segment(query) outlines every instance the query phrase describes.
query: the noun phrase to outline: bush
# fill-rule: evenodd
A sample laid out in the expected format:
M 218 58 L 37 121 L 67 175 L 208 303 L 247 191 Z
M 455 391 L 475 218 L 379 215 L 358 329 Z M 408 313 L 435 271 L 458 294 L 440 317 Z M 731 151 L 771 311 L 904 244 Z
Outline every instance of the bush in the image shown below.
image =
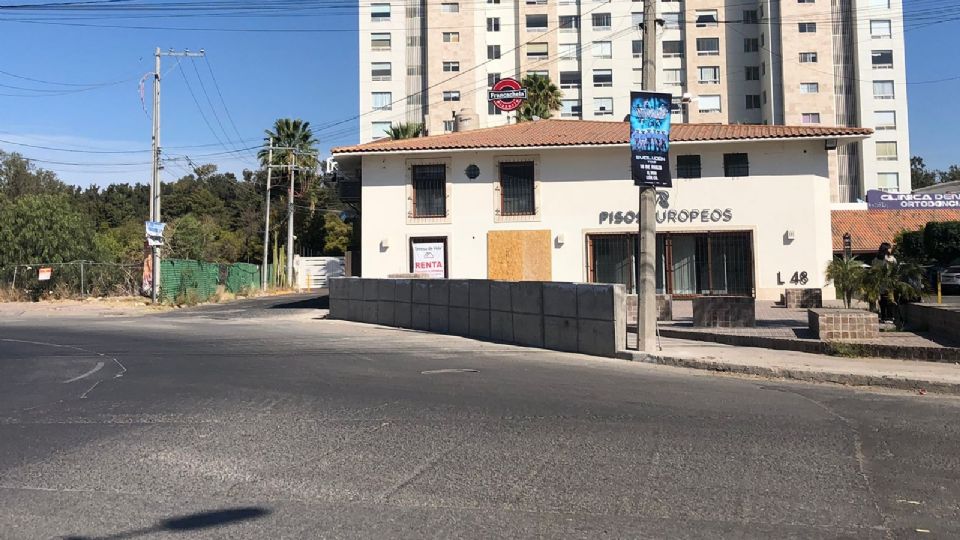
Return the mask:
M 930 263 L 930 258 L 927 253 L 924 243 L 924 230 L 916 231 L 904 231 L 896 236 L 894 254 L 899 261 L 904 262 L 910 262 L 923 265 Z

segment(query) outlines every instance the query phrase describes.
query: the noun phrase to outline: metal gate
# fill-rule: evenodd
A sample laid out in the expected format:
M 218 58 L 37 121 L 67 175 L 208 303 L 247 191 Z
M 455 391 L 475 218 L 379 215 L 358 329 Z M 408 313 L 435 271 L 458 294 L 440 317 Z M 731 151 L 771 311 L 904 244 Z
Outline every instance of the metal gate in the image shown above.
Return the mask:
M 339 277 L 344 275 L 344 257 L 303 257 L 295 256 L 294 264 L 295 272 L 295 280 L 298 289 L 315 289 L 326 288 L 328 285 L 328 279 L 332 277 Z

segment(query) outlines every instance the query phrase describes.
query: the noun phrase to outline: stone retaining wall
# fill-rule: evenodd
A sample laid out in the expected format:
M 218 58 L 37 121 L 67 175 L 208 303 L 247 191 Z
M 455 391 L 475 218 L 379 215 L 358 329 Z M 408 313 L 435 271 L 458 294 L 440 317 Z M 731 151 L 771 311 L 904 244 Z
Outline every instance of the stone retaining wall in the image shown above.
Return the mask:
M 612 357 L 626 346 L 626 297 L 623 285 L 541 282 L 517 282 L 477 280 L 335 278 L 330 280 L 330 318 L 450 334 L 549 349 Z
M 847 309 L 808 309 L 809 328 L 817 338 L 826 341 L 837 341 L 871 339 L 875 339 L 880 337 L 878 314 L 867 311 Z
M 750 327 L 755 326 L 756 310 L 756 300 L 752 297 L 730 296 L 703 296 L 693 298 L 692 302 L 693 312 L 693 324 L 697 327 Z
M 816 288 L 811 289 L 797 288 L 786 288 L 784 295 L 784 306 L 787 308 L 822 308 L 822 289 Z

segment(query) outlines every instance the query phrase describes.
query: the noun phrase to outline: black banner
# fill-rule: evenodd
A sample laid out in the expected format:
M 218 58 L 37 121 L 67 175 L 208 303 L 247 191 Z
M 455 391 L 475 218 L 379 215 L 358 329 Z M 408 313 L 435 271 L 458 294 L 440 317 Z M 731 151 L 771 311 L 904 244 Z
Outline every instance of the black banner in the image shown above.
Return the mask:
M 631 92 L 630 122 L 631 170 L 635 185 L 654 187 L 672 187 L 672 182 L 669 164 L 669 138 L 671 122 L 671 106 L 672 96 L 668 94 L 647 92 Z

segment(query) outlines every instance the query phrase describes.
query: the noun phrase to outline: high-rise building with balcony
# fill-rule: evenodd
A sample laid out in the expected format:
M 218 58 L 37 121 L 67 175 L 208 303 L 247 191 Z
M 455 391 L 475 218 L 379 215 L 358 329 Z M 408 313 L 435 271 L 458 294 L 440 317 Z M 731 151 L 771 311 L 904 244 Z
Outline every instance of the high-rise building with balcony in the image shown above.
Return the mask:
M 831 166 L 834 202 L 852 202 L 863 198 L 866 190 L 910 191 L 908 122 L 902 0 L 730 0 L 720 9 L 718 0 L 660 1 L 657 8 L 660 22 L 658 90 L 674 94 L 676 122 L 855 126 L 875 129 L 873 138 L 840 147 Z M 365 142 L 382 136 L 392 123 L 422 123 L 429 135 L 455 130 L 455 115 L 463 110 L 475 117 L 474 127 L 491 127 L 511 122 L 514 114 L 501 112 L 487 102 L 486 90 L 499 79 L 537 73 L 547 75 L 563 92 L 560 118 L 622 120 L 628 113 L 629 91 L 641 89 L 642 1 L 543 0 L 419 0 L 401 1 L 376 0 L 360 4 L 360 139 Z

